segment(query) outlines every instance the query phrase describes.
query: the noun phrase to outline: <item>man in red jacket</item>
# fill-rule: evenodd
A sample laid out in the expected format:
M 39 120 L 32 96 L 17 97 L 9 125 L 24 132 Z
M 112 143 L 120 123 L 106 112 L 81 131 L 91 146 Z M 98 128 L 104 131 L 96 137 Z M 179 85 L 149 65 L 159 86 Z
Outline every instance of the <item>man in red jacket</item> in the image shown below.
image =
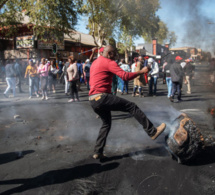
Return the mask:
M 104 48 L 103 55 L 93 62 L 91 66 L 90 73 L 91 76 L 90 81 L 90 88 L 89 97 L 90 103 L 95 113 L 99 115 L 103 123 L 98 136 L 94 150 L 93 158 L 98 159 L 103 157 L 103 152 L 108 134 L 110 130 L 111 126 L 111 111 L 118 111 L 129 112 L 143 127 L 146 132 L 153 140 L 157 138 L 165 129 L 166 125 L 163 122 L 159 127 L 154 127 L 152 123 L 146 116 L 138 107 L 135 103 L 129 101 L 119 97 L 111 94 L 112 77 L 115 74 L 123 80 L 131 80 L 140 75 L 148 72 L 150 68 L 146 67 L 142 68 L 140 71 L 131 73 L 132 72 L 126 72 L 121 69 L 114 60 L 116 55 L 116 50 L 111 46 L 109 45 Z

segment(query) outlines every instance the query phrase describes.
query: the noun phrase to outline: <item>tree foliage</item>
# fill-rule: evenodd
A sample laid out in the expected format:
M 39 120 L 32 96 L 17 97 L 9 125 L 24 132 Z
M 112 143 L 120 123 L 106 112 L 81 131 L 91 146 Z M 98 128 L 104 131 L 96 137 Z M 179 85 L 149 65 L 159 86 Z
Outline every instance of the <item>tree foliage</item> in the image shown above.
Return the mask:
M 122 33 L 123 32 L 133 37 L 142 35 L 144 31 L 145 32 L 150 34 L 156 32 L 158 29 L 158 25 L 159 17 L 155 14 L 159 7 L 159 3 L 158 0 L 120 0 L 116 1 L 110 0 L 86 0 L 86 4 L 83 7 L 87 16 L 88 16 L 89 20 L 88 29 L 89 27 L 91 33 L 95 39 L 95 43 L 100 47 L 104 39 L 110 36 L 116 36 L 115 34 L 118 32 Z M 95 38 L 98 37 L 98 40 Z
M 42 35 L 48 31 L 52 31 L 56 34 L 62 34 L 62 32 L 67 33 L 72 29 L 74 29 L 74 27 L 77 23 L 78 17 L 78 13 L 80 13 L 80 9 L 82 0 L 54 0 L 56 1 L 50 0 L 26 0 L 28 1 L 20 0 L 5 0 L 0 3 L 0 27 L 11 27 L 6 29 L 5 31 L 9 37 L 16 30 L 18 25 L 24 22 L 28 24 L 33 24 L 34 31 L 35 35 Z
M 143 33 L 143 37 L 146 42 L 151 42 L 153 38 L 156 38 L 157 39 L 159 44 L 163 44 L 167 43 L 171 46 L 172 46 L 176 43 L 177 37 L 175 34 L 175 32 L 171 31 L 171 32 L 169 31 L 167 26 L 163 21 L 159 21 L 158 24 L 159 27 L 157 32 L 153 33 L 150 34 L 145 32 Z

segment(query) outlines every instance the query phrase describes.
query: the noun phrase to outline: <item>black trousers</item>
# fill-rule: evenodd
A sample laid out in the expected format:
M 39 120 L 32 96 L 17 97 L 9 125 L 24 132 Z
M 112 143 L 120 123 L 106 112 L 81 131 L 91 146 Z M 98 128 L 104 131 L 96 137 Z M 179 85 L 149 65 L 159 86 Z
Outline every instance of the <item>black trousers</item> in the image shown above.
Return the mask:
M 174 96 L 177 90 L 178 95 L 177 99 L 180 100 L 181 100 L 181 94 L 182 82 L 172 82 L 172 95 L 171 95 L 174 100 Z
M 134 116 L 137 121 L 142 125 L 147 134 L 151 137 L 157 132 L 157 130 L 153 125 L 151 121 L 147 118 L 143 111 L 141 111 L 139 107 L 134 103 L 114 95 L 110 94 L 103 94 L 100 99 L 96 100 L 91 100 L 90 103 L 95 113 L 97 113 L 100 117 L 103 123 L 98 136 L 94 150 L 94 152 L 99 154 L 102 153 L 105 146 L 107 137 L 111 127 L 111 120 L 112 122 L 111 115 L 111 111 L 117 111 L 128 112 L 133 116 Z
M 16 86 L 20 87 L 19 88 L 19 92 L 22 92 L 21 86 L 22 82 L 21 84 L 22 76 L 17 76 L 16 79 Z
M 74 80 L 76 81 L 69 81 L 70 83 L 70 94 L 72 99 L 74 99 L 74 96 L 76 96 L 76 99 L 79 99 L 77 85 L 78 80 Z

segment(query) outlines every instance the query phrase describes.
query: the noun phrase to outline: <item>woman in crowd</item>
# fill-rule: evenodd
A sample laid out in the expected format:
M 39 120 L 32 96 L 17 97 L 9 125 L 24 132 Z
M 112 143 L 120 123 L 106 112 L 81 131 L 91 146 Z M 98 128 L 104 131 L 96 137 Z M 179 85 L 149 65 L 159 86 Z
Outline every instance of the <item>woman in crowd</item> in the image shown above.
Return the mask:
M 79 98 L 78 94 L 77 83 L 79 79 L 78 69 L 76 61 L 73 56 L 71 56 L 68 58 L 69 62 L 69 67 L 67 69 L 68 75 L 68 79 L 70 83 L 70 88 L 71 98 L 68 102 L 80 101 Z
M 38 69 L 38 73 L 40 74 L 41 83 L 42 95 L 42 100 L 46 99 L 47 101 L 48 99 L 47 93 L 48 77 L 48 66 L 45 62 L 45 58 L 42 58 L 41 61 L 41 63 Z
M 56 88 L 57 76 L 58 70 L 55 65 L 53 60 L 52 60 L 50 65 L 48 69 L 48 78 L 49 88 L 50 92 L 52 90 L 53 93 L 56 93 Z

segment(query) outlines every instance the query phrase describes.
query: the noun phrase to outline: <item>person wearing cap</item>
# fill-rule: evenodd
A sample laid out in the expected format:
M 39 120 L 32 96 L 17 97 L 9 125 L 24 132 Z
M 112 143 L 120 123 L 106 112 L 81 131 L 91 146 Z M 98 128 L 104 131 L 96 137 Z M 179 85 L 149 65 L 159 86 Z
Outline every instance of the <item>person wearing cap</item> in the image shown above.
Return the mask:
M 187 94 L 191 94 L 191 88 L 192 78 L 194 74 L 194 67 L 190 62 L 192 61 L 189 59 L 187 59 L 185 60 L 186 64 L 183 70 L 184 70 L 185 78 L 185 84 L 187 84 Z
M 37 94 L 38 90 L 38 82 L 37 84 L 38 80 L 37 73 L 37 68 L 34 64 L 32 58 L 30 61 L 29 59 L 29 64 L 26 69 L 25 73 L 25 77 L 26 79 L 28 75 L 29 77 L 29 99 L 31 99 L 33 95 L 33 90 L 35 90 L 35 93 L 38 98 L 39 96 L 38 92 Z
M 166 126 L 164 122 L 156 128 L 139 107 L 134 103 L 120 97 L 116 96 L 111 93 L 111 88 L 113 75 L 115 74 L 124 80 L 131 80 L 138 76 L 143 74 L 149 71 L 149 67 L 145 67 L 140 70 L 136 72 L 126 72 L 119 67 L 115 61 L 116 53 L 116 49 L 109 45 L 104 48 L 103 55 L 97 58 L 92 64 L 90 69 L 90 73 L 91 77 L 90 82 L 89 101 L 95 113 L 99 115 L 103 123 L 98 135 L 94 151 L 93 159 L 99 159 L 104 157 L 103 153 L 106 142 L 106 140 L 110 130 L 112 121 L 111 115 L 111 111 L 118 111 L 129 112 L 143 127 L 146 132 L 153 140 L 157 138 L 165 129 Z
M 174 102 L 174 97 L 177 90 L 178 95 L 177 97 L 177 101 L 175 102 L 179 102 L 182 101 L 181 96 L 181 91 L 183 80 L 183 74 L 184 76 L 183 70 L 181 64 L 182 60 L 183 60 L 180 56 L 176 56 L 175 61 L 176 62 L 172 64 L 170 68 L 170 72 L 172 83 L 172 93 L 170 97 L 170 101 L 173 102 Z

